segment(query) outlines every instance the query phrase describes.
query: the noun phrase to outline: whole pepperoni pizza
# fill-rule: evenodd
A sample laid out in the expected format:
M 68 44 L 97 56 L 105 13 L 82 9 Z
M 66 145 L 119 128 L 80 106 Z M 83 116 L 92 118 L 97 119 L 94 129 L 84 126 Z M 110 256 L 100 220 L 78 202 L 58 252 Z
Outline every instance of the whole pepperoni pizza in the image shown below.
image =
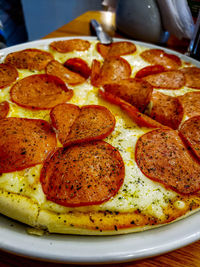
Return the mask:
M 73 38 L 67 39 L 46 40 L 39 45 L 31 43 L 22 49 L 20 45 L 12 49 L 2 50 L 0 68 L 0 213 L 37 229 L 53 233 L 95 235 L 112 235 L 140 231 L 164 225 L 185 217 L 199 210 L 200 202 L 200 67 L 183 60 L 172 52 L 157 48 L 151 48 L 129 41 L 116 41 L 109 45 L 103 45 L 94 40 Z

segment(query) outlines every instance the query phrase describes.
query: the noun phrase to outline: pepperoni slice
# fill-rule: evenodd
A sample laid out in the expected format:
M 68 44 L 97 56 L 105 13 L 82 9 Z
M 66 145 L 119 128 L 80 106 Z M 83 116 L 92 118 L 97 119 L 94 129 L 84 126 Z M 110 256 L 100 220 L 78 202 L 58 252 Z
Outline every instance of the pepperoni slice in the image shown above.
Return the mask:
M 58 137 L 61 143 L 64 144 L 66 141 L 69 134 L 71 128 L 75 120 L 76 120 L 80 113 L 80 109 L 78 106 L 71 104 L 67 104 L 63 103 L 65 104 L 60 104 L 56 106 L 51 110 L 50 115 L 52 122 L 53 127 L 57 129 L 58 131 Z
M 183 74 L 184 74 L 186 82 L 186 86 L 197 89 L 200 89 L 200 68 L 194 67 L 187 67 L 180 70 Z
M 118 83 L 105 84 L 103 87 L 105 91 L 117 96 L 139 109 L 142 113 L 150 101 L 153 89 L 151 85 L 147 82 L 141 79 L 134 78 L 130 78 L 128 79 L 119 81 Z
M 41 174 L 41 181 L 44 193 L 46 194 L 47 199 L 64 206 L 73 207 L 79 206 L 94 205 L 100 204 L 108 200 L 112 197 L 116 195 L 123 182 L 125 173 L 123 161 L 119 152 L 109 144 L 103 141 L 90 142 L 92 143 L 81 144 L 59 149 L 50 157 L 45 162 Z
M 200 188 L 200 165 L 196 161 L 191 155 L 184 144 L 176 131 L 167 129 L 156 129 L 140 137 L 137 142 L 135 155 L 137 164 L 144 175 L 155 181 L 162 183 L 166 187 L 176 191 L 182 194 L 189 194 L 197 192 Z
M 97 84 L 100 86 L 103 85 L 107 83 L 117 82 L 123 79 L 126 79 L 130 77 L 131 73 L 131 69 L 130 65 L 125 59 L 118 57 L 114 58 L 111 58 L 107 59 L 106 58 L 101 68 L 98 81 L 97 80 Z
M 178 97 L 184 109 L 184 114 L 189 117 L 200 115 L 200 92 L 189 92 L 183 95 Z
M 97 44 L 97 50 L 104 58 L 107 57 L 119 57 L 119 56 L 131 54 L 135 52 L 136 50 L 136 45 L 131 42 L 124 41 L 122 42 L 116 42 L 109 45 L 104 45 L 100 43 Z
M 160 73 L 165 71 L 165 68 L 163 66 L 159 65 L 150 65 L 152 66 L 148 66 L 141 69 L 136 73 L 135 78 L 141 78 L 145 77 L 149 75 Z
M 200 160 L 200 137 L 199 139 L 200 133 L 200 116 L 195 116 L 197 117 L 193 117 L 188 120 L 186 120 L 183 124 L 180 129 L 180 133 L 188 145 L 199 160 Z
M 66 83 L 67 83 L 70 85 L 75 85 L 80 84 L 84 82 L 85 82 L 85 78 L 84 78 L 80 75 L 72 71 L 71 71 L 65 67 L 59 62 L 55 60 L 54 60 L 50 62 L 49 63 L 46 67 L 46 73 L 50 75 L 54 75 L 58 77 Z
M 110 93 L 100 90 L 99 91 L 99 95 L 104 99 L 108 101 L 113 104 L 118 105 L 122 108 L 137 125 L 141 127 L 156 128 L 165 128 L 167 127 L 154 120 L 144 114 L 140 113 L 138 109 L 132 105 L 128 103 L 122 99 Z
M 173 129 L 177 129 L 179 126 L 182 120 L 183 116 L 183 108 L 180 102 L 177 97 L 174 97 L 163 94 L 159 92 L 153 92 L 152 98 L 151 100 L 153 104 L 150 115 L 152 118 L 164 125 L 168 126 Z
M 99 83 L 98 82 L 100 74 L 101 67 L 101 63 L 97 60 L 93 60 L 91 68 L 91 84 L 94 86 L 98 87 Z
M 9 103 L 6 101 L 4 101 L 0 103 L 0 119 L 6 118 L 7 115 L 9 111 Z
M 3 173 L 11 172 L 21 170 L 35 165 L 43 162 L 47 156 L 56 146 L 56 136 L 52 128 L 46 121 L 42 120 L 38 120 L 22 118 L 7 118 L 0 120 L 0 172 Z
M 114 130 L 115 124 L 115 118 L 107 108 L 102 106 L 96 105 L 90 105 L 84 106 L 80 109 L 74 105 L 63 104 L 55 107 L 51 112 L 51 116 L 53 123 L 54 127 L 58 130 L 58 135 L 59 139 L 64 146 L 71 144 L 91 141 L 94 140 L 100 140 L 105 138 Z
M 99 43 L 98 42 L 96 46 L 96 50 L 97 50 L 99 54 L 102 54 L 100 55 L 104 58 L 107 56 L 110 49 L 110 45 L 106 45 Z
M 70 70 L 79 74 L 85 78 L 86 79 L 88 79 L 91 73 L 91 70 L 87 63 L 83 59 L 79 58 L 71 58 L 67 60 L 64 64 L 64 66 L 68 68 Z
M 80 39 L 71 39 L 69 40 L 55 41 L 50 44 L 51 49 L 55 50 L 61 53 L 66 53 L 74 51 L 85 51 L 89 49 L 90 45 L 89 41 Z
M 15 66 L 16 68 L 21 69 L 37 70 L 39 71 L 44 70 L 49 61 L 53 60 L 53 56 L 48 52 L 42 50 L 36 49 L 26 49 L 24 50 L 23 50 L 11 53 L 7 55 L 5 59 L 5 63 L 8 63 Z
M 4 88 L 10 85 L 17 79 L 18 75 L 18 73 L 15 67 L 11 65 L 7 64 L 2 64 L 4 63 L 0 64 L 0 88 Z
M 32 75 L 22 79 L 13 85 L 10 92 L 11 96 L 11 100 L 19 105 L 27 108 L 36 109 L 50 109 L 58 104 L 63 103 L 69 100 L 73 95 L 73 91 L 68 89 L 65 84 L 62 80 L 55 76 L 50 75 L 46 74 L 40 74 L 36 75 Z
M 147 76 L 143 78 L 143 79 L 147 81 L 155 88 L 172 89 L 172 90 L 179 89 L 183 86 L 185 85 L 185 79 L 183 74 L 179 71 L 167 71 L 165 72 L 164 72 Z
M 180 58 L 175 55 L 169 54 L 160 49 L 148 49 L 150 50 L 146 50 L 139 55 L 146 61 L 151 64 L 157 64 L 161 65 L 167 69 L 173 70 L 171 69 L 177 70 L 182 64 Z

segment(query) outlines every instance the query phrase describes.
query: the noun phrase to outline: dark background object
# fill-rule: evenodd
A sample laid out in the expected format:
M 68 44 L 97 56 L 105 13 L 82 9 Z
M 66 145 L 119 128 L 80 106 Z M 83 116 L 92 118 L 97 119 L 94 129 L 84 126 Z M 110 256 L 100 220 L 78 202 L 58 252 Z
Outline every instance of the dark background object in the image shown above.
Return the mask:
M 190 43 L 187 54 L 192 57 L 198 60 L 200 60 L 200 9 L 199 12 L 196 22 L 193 36 Z
M 5 40 L 7 46 L 11 46 L 19 43 L 26 42 L 28 39 L 24 18 L 22 6 L 20 0 L 0 0 L 0 18 L 3 28 L 3 32 Z
M 197 19 L 199 10 L 200 10 L 200 0 L 187 0 L 189 6 L 193 17 L 195 19 Z

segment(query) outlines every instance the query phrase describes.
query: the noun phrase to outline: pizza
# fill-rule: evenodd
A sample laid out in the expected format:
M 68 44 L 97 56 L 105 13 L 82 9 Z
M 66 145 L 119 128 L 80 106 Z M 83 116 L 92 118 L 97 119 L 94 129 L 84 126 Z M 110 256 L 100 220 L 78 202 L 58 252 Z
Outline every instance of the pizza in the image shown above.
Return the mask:
M 124 41 L 117 41 L 109 45 L 104 45 L 93 39 L 66 39 L 46 40 L 40 43 L 29 43 L 26 47 L 18 46 L 12 49 L 2 49 L 0 69 L 0 213 L 32 227 L 32 233 L 45 232 L 67 234 L 94 235 L 115 235 L 141 231 L 168 224 L 197 212 L 200 206 L 200 143 L 199 139 L 200 129 L 200 68 L 196 65 L 186 61 L 169 50 L 147 47 L 136 42 Z

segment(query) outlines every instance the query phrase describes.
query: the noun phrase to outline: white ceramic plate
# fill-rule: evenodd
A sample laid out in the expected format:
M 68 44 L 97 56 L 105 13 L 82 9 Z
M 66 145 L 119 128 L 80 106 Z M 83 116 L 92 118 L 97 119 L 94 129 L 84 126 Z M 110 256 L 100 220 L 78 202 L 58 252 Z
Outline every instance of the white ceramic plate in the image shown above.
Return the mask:
M 28 235 L 26 231 L 27 226 L 0 215 L 0 249 L 13 253 L 24 256 L 42 260 L 70 263 L 112 263 L 130 261 L 153 256 L 168 252 L 187 245 L 200 239 L 200 214 L 199 212 L 189 217 L 166 226 L 138 233 L 116 236 L 83 236 L 61 235 L 54 234 L 41 236 Z M 0 52 L 3 55 L 14 51 L 46 44 L 58 39 L 48 39 L 23 44 L 2 50 Z M 164 49 L 169 52 L 178 55 L 181 59 L 192 63 L 200 67 L 200 62 L 189 58 L 183 55 L 167 49 Z M 157 46 L 134 41 L 134 43 L 151 48 L 161 48 Z M 84 39 L 95 40 L 91 37 L 79 37 Z M 59 38 L 62 39 L 70 39 L 68 38 Z M 116 39 L 117 41 L 122 39 Z

